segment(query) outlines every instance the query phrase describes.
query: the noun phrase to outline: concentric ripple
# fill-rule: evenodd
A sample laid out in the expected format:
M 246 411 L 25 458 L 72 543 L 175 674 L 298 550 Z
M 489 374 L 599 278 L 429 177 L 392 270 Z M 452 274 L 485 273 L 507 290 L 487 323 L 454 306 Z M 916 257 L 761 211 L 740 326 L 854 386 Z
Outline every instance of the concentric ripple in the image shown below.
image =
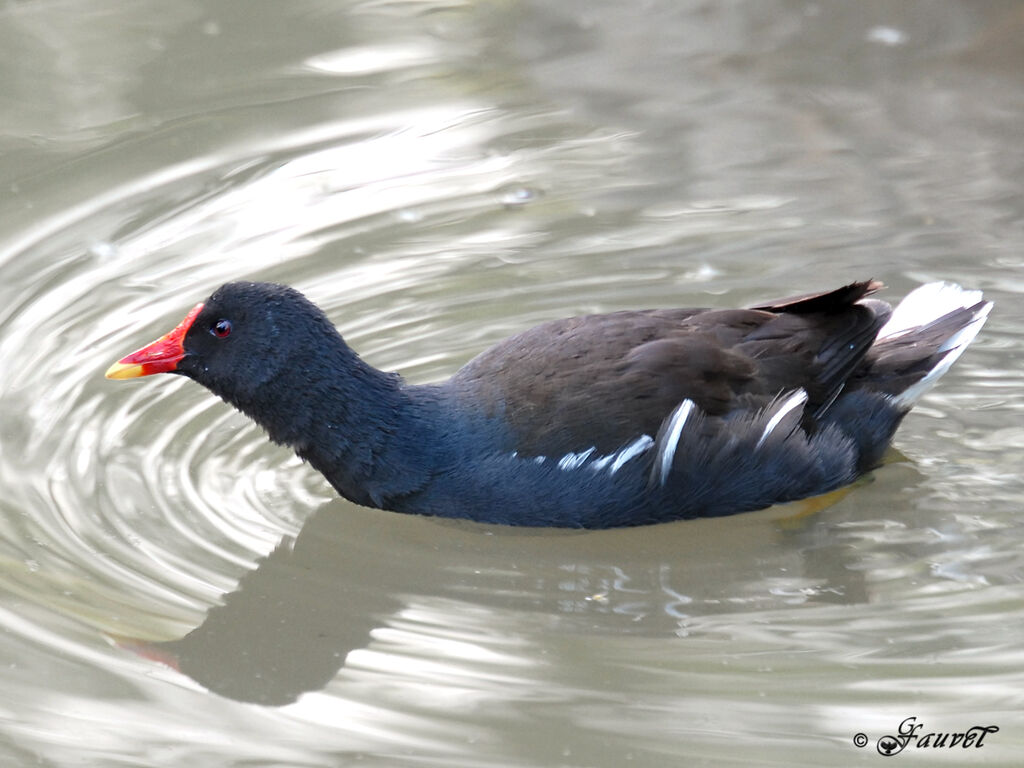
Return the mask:
M 569 135 L 557 114 L 501 111 L 471 102 L 455 102 L 310 124 L 223 147 L 119 179 L 109 161 L 117 152 L 145 156 L 145 143 L 110 149 L 80 163 L 110 185 L 49 216 L 39 216 L 0 252 L 5 301 L 0 303 L 0 357 L 15 363 L 0 370 L 4 443 L 0 449 L 1 503 L 12 530 L 4 544 L 6 587 L 114 635 L 156 639 L 178 636 L 282 538 L 296 533 L 306 515 L 333 495 L 325 482 L 241 416 L 197 386 L 171 377 L 115 383 L 101 377 L 109 363 L 165 332 L 221 282 L 242 278 L 287 282 L 306 292 L 336 320 L 351 344 L 372 363 L 421 382 L 446 375 L 492 341 L 549 316 L 608 307 L 609 297 L 625 306 L 669 275 L 656 256 L 622 261 L 620 241 L 566 236 L 558 228 L 592 214 L 578 199 L 600 173 L 604 193 L 635 184 L 617 164 L 629 154 L 628 136 Z M 695 228 L 694 220 L 665 219 L 655 226 L 646 221 L 644 237 L 667 240 Z M 599 270 L 587 277 L 560 265 L 583 255 Z M 664 282 L 666 292 L 680 279 L 707 281 L 715 272 L 700 268 Z M 567 134 L 557 145 L 526 137 L 540 129 Z M 265 118 L 287 125 L 288 116 L 272 110 Z M 706 220 L 707 231 L 722 230 L 722 221 Z M 609 145 L 627 153 L 609 157 Z
M 174 326 L 187 309 L 223 281 L 240 277 L 288 281 L 318 299 L 332 315 L 346 317 L 346 333 L 375 363 L 399 364 L 413 377 L 443 371 L 487 333 L 472 317 L 475 308 L 512 297 L 485 281 L 454 296 L 428 290 L 438 277 L 460 272 L 493 239 L 512 244 L 525 223 L 523 208 L 542 195 L 529 187 L 542 159 L 525 149 L 512 158 L 486 149 L 501 121 L 468 103 L 439 109 L 327 125 L 247 150 L 247 158 L 202 158 L 105 192 L 97 201 L 37 226 L 3 255 L 4 283 L 27 287 L 6 303 L 1 319 L 0 355 L 8 362 L 0 374 L 5 399 L 1 472 L 7 521 L 21 530 L 7 537 L 7 586 L 26 594 L 29 581 L 73 579 L 73 592 L 104 589 L 129 595 L 136 606 L 157 603 L 170 622 L 190 622 L 286 533 L 294 533 L 303 516 L 331 495 L 325 483 L 239 415 L 197 387 L 169 377 L 117 385 L 101 378 L 106 364 Z M 445 243 L 402 242 L 401 229 L 426 218 L 449 229 Z M 498 211 L 501 215 L 489 234 L 471 226 L 461 243 L 458 222 Z M 73 613 L 76 597 L 55 585 L 46 598 Z M 403 251 L 367 252 L 384 234 Z M 155 214 L 156 203 L 178 199 L 175 208 Z M 119 634 L 129 629 L 111 618 L 109 630 Z M 16 542 L 35 543 L 30 551 L 13 551 Z M 38 252 L 67 244 L 44 259 Z M 29 562 L 29 573 L 19 573 L 18 562 Z M 358 233 L 359 248 L 346 245 Z

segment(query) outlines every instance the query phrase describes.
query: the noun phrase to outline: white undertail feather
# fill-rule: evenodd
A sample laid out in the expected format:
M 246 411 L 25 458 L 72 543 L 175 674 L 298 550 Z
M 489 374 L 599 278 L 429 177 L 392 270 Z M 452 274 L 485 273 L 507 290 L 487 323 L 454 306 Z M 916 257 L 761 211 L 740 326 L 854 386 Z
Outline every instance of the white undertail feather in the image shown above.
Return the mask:
M 777 428 L 784 418 L 795 409 L 800 408 L 807 402 L 808 396 L 805 390 L 801 389 L 794 392 L 777 404 L 777 409 L 766 425 L 763 432 L 756 445 L 755 450 L 760 448 L 764 443 L 773 430 Z
M 937 321 L 953 312 L 978 306 L 983 298 L 981 290 L 966 290 L 953 283 L 933 282 L 921 286 L 913 291 L 895 308 L 891 317 L 878 333 L 877 342 L 883 342 Z M 946 340 L 937 351 L 946 353 L 923 379 L 892 399 L 898 405 L 908 409 L 944 375 L 966 349 L 981 329 L 992 307 L 992 302 L 987 302 L 979 306 L 974 312 L 972 320 Z
M 970 307 L 981 301 L 983 297 L 981 290 L 965 290 L 956 284 L 944 282 L 932 282 L 918 287 L 907 295 L 895 308 L 887 323 L 880 330 L 877 337 L 880 340 L 900 334 L 928 324 L 957 310 Z
M 655 457 L 654 472 L 655 479 L 663 486 L 666 482 L 674 457 L 678 443 L 687 420 L 696 407 L 695 403 L 691 400 L 687 399 L 674 409 L 668 418 L 663 440 Z

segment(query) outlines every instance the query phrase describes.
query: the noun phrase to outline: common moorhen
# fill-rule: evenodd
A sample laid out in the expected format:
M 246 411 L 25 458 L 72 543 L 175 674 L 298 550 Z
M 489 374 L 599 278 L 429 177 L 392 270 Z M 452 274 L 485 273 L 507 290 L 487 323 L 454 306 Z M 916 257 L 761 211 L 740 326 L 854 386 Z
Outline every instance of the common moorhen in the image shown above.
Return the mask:
M 581 316 L 544 323 L 490 347 L 441 384 L 413 385 L 367 364 L 347 345 L 323 312 L 295 289 L 268 283 L 236 282 L 223 285 L 167 335 L 114 364 L 105 375 L 116 380 L 169 371 L 192 378 L 261 424 L 273 441 L 290 446 L 350 501 L 384 509 L 512 525 L 603 528 L 736 513 L 815 495 L 843 486 L 878 464 L 898 424 L 920 396 L 953 364 L 980 330 L 992 306 L 977 292 L 943 282 L 917 288 L 896 308 L 867 296 L 883 286 L 864 280 L 830 291 L 780 300 L 745 309 L 661 309 Z

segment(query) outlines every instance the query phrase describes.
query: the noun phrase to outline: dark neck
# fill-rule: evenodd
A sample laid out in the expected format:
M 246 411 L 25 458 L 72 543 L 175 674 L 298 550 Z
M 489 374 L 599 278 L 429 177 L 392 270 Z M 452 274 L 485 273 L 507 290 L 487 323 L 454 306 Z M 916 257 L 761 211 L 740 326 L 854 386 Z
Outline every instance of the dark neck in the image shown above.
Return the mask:
M 318 345 L 312 354 L 296 354 L 280 372 L 261 386 L 249 401 L 233 403 L 263 427 L 274 441 L 291 447 L 329 480 L 339 493 L 358 504 L 387 508 L 389 499 L 418 489 L 430 478 L 432 457 L 426 449 L 433 442 L 427 433 L 436 422 L 436 405 L 416 388 L 406 387 L 396 373 L 385 373 L 365 363 L 339 336 L 327 343 Z

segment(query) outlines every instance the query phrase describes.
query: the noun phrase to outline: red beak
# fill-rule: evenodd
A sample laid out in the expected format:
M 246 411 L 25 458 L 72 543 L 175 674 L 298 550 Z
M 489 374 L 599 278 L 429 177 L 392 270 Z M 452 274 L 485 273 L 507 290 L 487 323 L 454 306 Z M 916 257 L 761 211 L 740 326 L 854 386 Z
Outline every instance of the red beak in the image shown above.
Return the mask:
M 110 366 L 104 375 L 110 379 L 129 379 L 164 372 L 175 371 L 178 362 L 185 356 L 183 341 L 192 324 L 203 308 L 203 303 L 195 306 L 178 326 L 171 331 L 150 344 L 136 351 Z

